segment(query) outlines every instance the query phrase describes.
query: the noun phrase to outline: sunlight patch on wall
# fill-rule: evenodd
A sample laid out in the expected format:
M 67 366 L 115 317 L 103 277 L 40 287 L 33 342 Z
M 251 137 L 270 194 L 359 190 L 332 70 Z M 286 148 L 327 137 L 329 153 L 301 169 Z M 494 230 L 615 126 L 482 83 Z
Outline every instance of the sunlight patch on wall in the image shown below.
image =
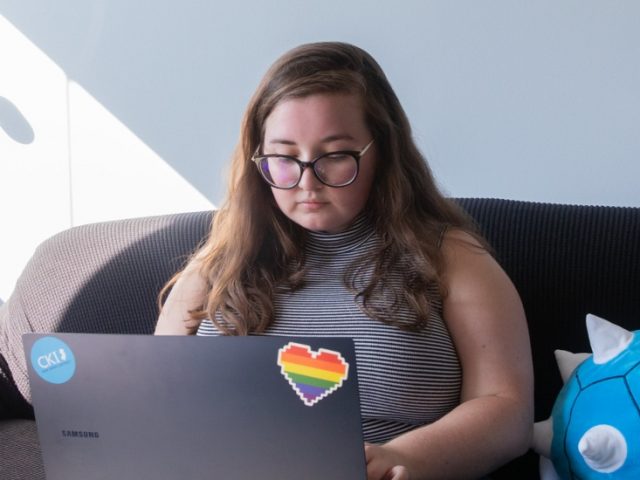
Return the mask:
M 0 290 L 0 297 L 6 301 L 19 275 L 38 244 L 47 237 L 70 226 L 70 198 L 66 84 L 66 76 L 60 68 L 6 19 L 0 15 L 0 158 Z
M 213 209 L 212 203 L 173 169 L 84 89 L 75 82 L 69 81 L 69 94 L 72 196 L 73 224 L 81 224 L 123 218 L 155 215 L 173 212 L 191 211 Z

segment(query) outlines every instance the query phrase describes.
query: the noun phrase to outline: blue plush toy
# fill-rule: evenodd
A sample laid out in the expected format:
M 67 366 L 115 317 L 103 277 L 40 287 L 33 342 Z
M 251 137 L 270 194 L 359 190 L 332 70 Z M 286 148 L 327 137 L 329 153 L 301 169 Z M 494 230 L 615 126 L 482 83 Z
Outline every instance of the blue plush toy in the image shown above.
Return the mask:
M 550 419 L 535 426 L 533 448 L 545 457 L 550 457 L 550 462 L 543 458 L 541 462 L 541 475 L 542 479 L 585 480 L 608 479 L 625 480 L 640 479 L 640 336 L 593 315 L 587 315 L 587 327 L 593 355 L 574 356 L 565 352 L 555 352 L 565 384 L 555 402 Z

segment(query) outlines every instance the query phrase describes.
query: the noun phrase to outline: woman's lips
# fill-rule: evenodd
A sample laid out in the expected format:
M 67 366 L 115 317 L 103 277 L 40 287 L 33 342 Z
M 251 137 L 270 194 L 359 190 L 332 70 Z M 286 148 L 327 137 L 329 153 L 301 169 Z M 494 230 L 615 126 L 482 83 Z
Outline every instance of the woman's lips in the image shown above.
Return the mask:
M 301 207 L 309 211 L 313 211 L 318 210 L 322 208 L 326 205 L 327 205 L 327 202 L 323 202 L 318 200 L 303 200 L 299 202 L 298 202 Z

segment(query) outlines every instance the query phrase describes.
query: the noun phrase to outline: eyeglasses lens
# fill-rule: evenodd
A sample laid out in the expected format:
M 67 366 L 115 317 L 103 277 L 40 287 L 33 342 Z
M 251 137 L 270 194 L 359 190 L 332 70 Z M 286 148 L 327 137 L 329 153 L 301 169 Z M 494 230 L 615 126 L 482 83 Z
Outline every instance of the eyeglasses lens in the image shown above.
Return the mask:
M 278 187 L 285 188 L 291 187 L 297 183 L 300 177 L 300 167 L 293 161 L 285 157 L 263 157 L 260 162 L 261 170 L 266 180 L 273 185 Z
M 319 159 L 315 165 L 315 171 L 318 176 L 325 184 L 335 186 L 342 186 L 348 184 L 354 179 L 357 173 L 357 162 L 355 158 L 347 154 L 330 154 Z

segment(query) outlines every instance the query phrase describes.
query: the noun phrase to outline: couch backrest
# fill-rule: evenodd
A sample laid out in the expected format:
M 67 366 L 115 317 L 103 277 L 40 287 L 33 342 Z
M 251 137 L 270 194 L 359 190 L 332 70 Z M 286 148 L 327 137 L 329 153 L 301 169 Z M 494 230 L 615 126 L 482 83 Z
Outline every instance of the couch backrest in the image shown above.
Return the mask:
M 561 385 L 553 354 L 553 350 L 589 351 L 585 322 L 586 313 L 593 313 L 632 330 L 640 328 L 640 208 L 557 205 L 494 199 L 458 199 L 459 203 L 471 214 L 494 249 L 498 260 L 512 279 L 522 298 L 527 316 L 533 349 L 535 376 L 536 419 L 547 418 Z M 29 415 L 29 407 L 22 398 L 29 398 L 28 383 L 21 343 L 21 333 L 32 331 L 94 332 L 147 334 L 153 331 L 157 316 L 156 298 L 161 287 L 180 267 L 209 230 L 211 211 L 110 222 L 77 227 L 53 237 L 39 247 L 17 283 L 16 290 L 0 310 L 0 416 Z M 495 478 L 532 478 L 536 473 L 522 476 L 522 469 L 534 472 L 536 460 L 530 454 L 527 461 L 514 463 Z

